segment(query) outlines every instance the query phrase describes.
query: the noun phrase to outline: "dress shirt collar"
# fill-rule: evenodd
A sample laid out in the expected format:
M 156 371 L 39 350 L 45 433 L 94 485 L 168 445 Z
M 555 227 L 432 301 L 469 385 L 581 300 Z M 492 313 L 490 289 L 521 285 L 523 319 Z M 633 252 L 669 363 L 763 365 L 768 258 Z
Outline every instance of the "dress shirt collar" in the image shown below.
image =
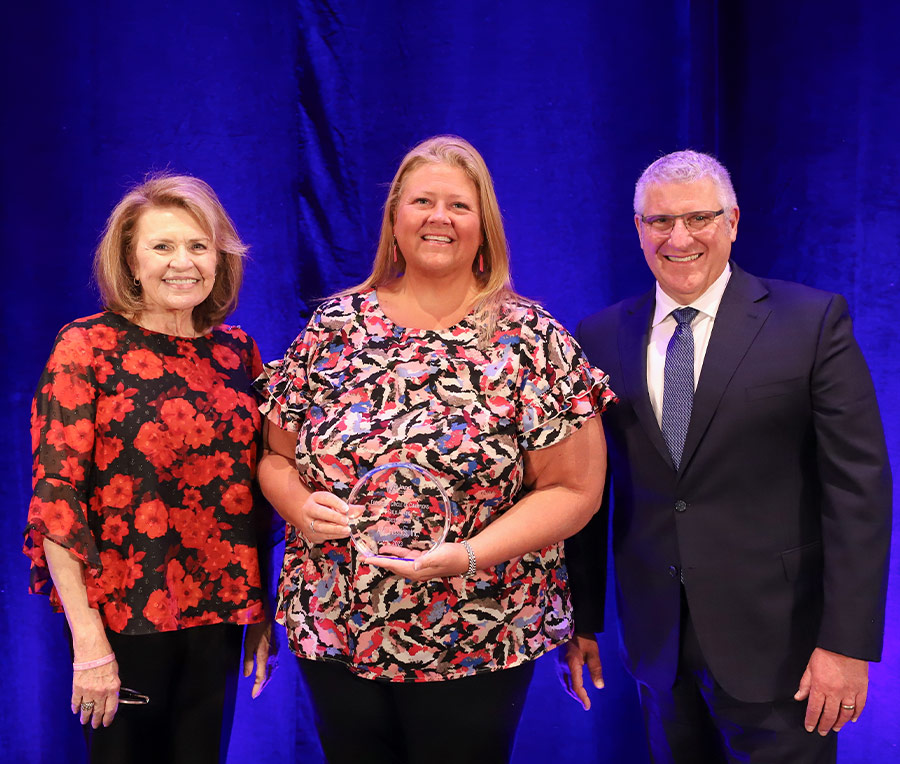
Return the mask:
M 688 305 L 682 305 L 674 300 L 663 291 L 658 282 L 656 284 L 655 309 L 652 326 L 655 327 L 668 317 L 673 310 L 684 307 L 694 307 L 701 313 L 715 319 L 716 314 L 732 271 L 730 261 L 723 272 L 703 294 Z

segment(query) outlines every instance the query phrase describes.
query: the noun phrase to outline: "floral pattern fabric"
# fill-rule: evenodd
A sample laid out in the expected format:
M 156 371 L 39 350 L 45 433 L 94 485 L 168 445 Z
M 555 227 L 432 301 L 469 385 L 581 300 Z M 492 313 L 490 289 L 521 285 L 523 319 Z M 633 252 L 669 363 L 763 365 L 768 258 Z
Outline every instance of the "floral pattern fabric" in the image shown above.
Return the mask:
M 261 409 L 278 427 L 298 432 L 296 462 L 302 481 L 312 490 L 330 491 L 346 500 L 356 480 L 373 467 L 396 461 L 414 462 L 440 478 L 453 504 L 448 542 L 471 538 L 522 496 L 525 452 L 559 443 L 614 398 L 601 371 L 590 367 L 572 337 L 539 306 L 510 298 L 490 341 L 480 344 L 476 325 L 470 316 L 442 332 L 396 327 L 381 310 L 374 289 L 324 302 L 281 360 L 270 363 L 257 384 L 268 397 Z M 286 625 L 291 649 L 304 658 L 339 660 L 360 676 L 401 681 L 436 681 L 511 667 L 538 656 L 571 635 L 572 617 L 561 543 L 529 553 L 465 579 L 461 575 L 415 583 L 358 561 L 354 547 L 344 539 L 314 545 L 288 524 L 285 557 L 279 588 L 278 620 Z
M 146 331 L 113 312 L 105 312 L 70 323 L 61 330 L 38 386 L 32 409 L 33 485 L 24 550 L 31 559 L 31 591 L 49 594 L 56 610 L 61 606 L 47 568 L 42 542 L 46 538 L 70 550 L 83 563 L 89 603 L 100 611 L 105 625 L 116 633 L 141 634 L 223 622 L 242 624 L 263 620 L 263 600 L 257 551 L 259 498 L 253 485 L 261 444 L 261 419 L 251 381 L 263 369 L 255 342 L 238 327 L 219 326 L 195 340 Z

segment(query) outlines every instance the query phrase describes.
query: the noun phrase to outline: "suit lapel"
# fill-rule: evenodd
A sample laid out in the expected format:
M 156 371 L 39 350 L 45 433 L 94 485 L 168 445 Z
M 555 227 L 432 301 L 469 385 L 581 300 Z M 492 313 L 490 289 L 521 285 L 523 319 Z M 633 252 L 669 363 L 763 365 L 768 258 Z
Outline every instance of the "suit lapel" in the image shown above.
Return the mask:
M 631 401 L 637 418 L 646 432 L 649 439 L 665 459 L 671 464 L 671 459 L 651 405 L 647 384 L 646 362 L 650 328 L 655 304 L 655 289 L 636 299 L 623 310 L 618 338 L 618 348 L 622 371 L 623 397 Z M 616 391 L 616 382 L 611 384 Z
M 771 310 L 765 302 L 760 302 L 768 294 L 768 290 L 759 280 L 743 271 L 732 263 L 733 270 L 718 310 L 694 398 L 692 413 L 684 448 L 679 474 L 684 472 L 706 431 L 724 393 L 738 366 L 762 327 Z

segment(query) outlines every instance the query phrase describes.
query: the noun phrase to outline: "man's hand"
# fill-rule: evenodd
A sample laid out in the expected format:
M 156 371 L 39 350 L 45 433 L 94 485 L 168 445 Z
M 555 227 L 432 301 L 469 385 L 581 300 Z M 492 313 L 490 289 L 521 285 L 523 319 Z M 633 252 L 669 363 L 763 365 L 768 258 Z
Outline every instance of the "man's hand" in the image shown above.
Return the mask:
M 597 642 L 593 634 L 576 634 L 570 641 L 558 649 L 558 660 L 557 667 L 561 683 L 567 693 L 581 704 L 585 710 L 590 710 L 591 702 L 583 682 L 583 667 L 587 664 L 593 684 L 598 689 L 604 688 L 602 669 Z
M 262 622 L 248 625 L 245 630 L 244 643 L 243 672 L 244 677 L 254 676 L 254 681 L 250 696 L 254 699 L 258 697 L 269 682 L 277 665 L 277 657 L 278 645 L 274 635 L 273 625 L 270 619 Z
M 817 647 L 813 652 L 794 698 L 799 701 L 808 699 L 804 726 L 809 733 L 816 729 L 822 737 L 831 730 L 838 732 L 847 721 L 857 721 L 866 703 L 868 680 L 868 662 L 849 657 Z

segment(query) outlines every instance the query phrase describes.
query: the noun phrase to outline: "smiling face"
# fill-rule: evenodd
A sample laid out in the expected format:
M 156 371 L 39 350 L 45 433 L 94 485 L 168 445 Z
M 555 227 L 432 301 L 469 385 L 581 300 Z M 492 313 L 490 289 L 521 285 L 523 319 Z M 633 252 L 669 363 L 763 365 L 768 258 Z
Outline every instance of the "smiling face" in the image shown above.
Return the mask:
M 472 272 L 472 265 L 483 240 L 478 192 L 474 183 L 461 168 L 445 164 L 425 163 L 410 172 L 404 180 L 395 213 L 393 231 L 399 250 L 406 262 L 406 272 L 438 277 Z
M 133 275 L 140 280 L 144 307 L 141 313 L 141 325 L 156 331 L 171 331 L 173 319 L 179 327 L 191 314 L 194 308 L 209 296 L 215 281 L 217 254 L 213 241 L 190 212 L 178 207 L 150 207 L 144 211 L 138 219 L 134 241 L 134 251 L 130 260 Z
M 692 233 L 685 228 L 683 219 L 676 220 L 673 230 L 664 234 L 655 232 L 642 222 L 640 215 L 635 215 L 635 222 L 646 261 L 663 291 L 680 304 L 686 305 L 704 293 L 724 271 L 730 256 L 731 245 L 736 240 L 739 210 L 736 206 L 730 213 L 718 217 L 703 230 Z M 711 179 L 705 178 L 695 182 L 654 184 L 647 189 L 644 201 L 643 215 L 680 215 L 687 212 L 722 209 L 716 187 Z

